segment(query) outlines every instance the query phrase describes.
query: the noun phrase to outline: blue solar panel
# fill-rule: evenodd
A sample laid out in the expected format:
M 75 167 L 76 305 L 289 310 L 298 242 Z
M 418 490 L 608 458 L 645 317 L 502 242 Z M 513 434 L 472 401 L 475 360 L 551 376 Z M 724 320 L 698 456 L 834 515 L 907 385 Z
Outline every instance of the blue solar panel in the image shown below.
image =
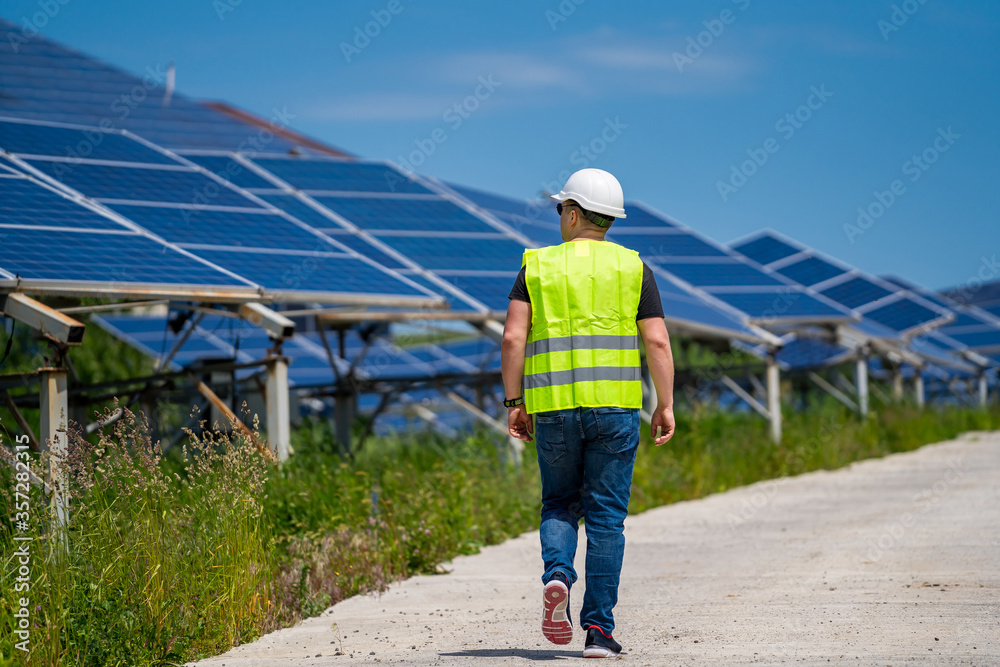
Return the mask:
M 329 208 L 361 228 L 369 230 L 385 230 L 455 232 L 459 231 L 496 233 L 497 230 L 448 200 L 411 200 L 361 197 L 335 197 L 317 196 L 316 201 Z M 337 226 L 331 222 L 328 227 Z
M 131 233 L 64 232 L 57 234 L 45 230 L 4 228 L 0 248 L 0 267 L 25 279 L 41 279 L 127 283 L 157 283 L 213 285 L 246 285 L 240 281 L 145 237 Z
M 995 304 L 997 305 L 992 305 L 982 306 L 983 309 L 999 317 L 1000 317 L 1000 304 Z
M 970 313 L 966 311 L 956 310 L 957 319 L 944 327 L 944 330 L 950 330 L 957 327 L 965 327 L 985 325 L 994 325 L 994 322 L 982 317 Z
M 778 361 L 790 369 L 803 369 L 820 367 L 829 363 L 848 352 L 846 348 L 822 340 L 811 338 L 799 338 L 784 345 L 776 355 Z
M 13 177 L 0 178 L 0 223 L 5 224 L 72 227 L 83 229 L 110 229 L 121 230 L 122 226 L 99 214 L 81 206 L 27 178 Z
M 796 318 L 846 318 L 845 314 L 805 293 L 794 291 L 784 291 L 780 292 L 741 293 L 732 293 L 714 292 L 714 296 L 748 314 L 755 319 Z
M 962 343 L 972 348 L 977 349 L 988 348 L 992 351 L 993 348 L 1000 348 L 1000 330 L 994 329 L 984 331 L 957 333 L 949 333 L 948 335 Z
M 660 265 L 682 279 L 696 286 L 704 287 L 715 286 L 768 285 L 780 285 L 784 283 L 752 266 L 734 261 L 720 263 L 701 263 L 659 262 Z
M 10 153 L 52 156 L 76 159 L 96 159 L 148 163 L 175 163 L 171 158 L 141 143 L 120 134 L 93 129 L 84 130 L 33 124 L 0 121 L 0 148 Z
M 78 124 L 96 127 L 110 121 L 115 128 L 127 129 L 149 140 L 168 147 L 235 149 L 240 145 L 268 138 L 262 129 L 237 120 L 175 91 L 168 106 L 163 104 L 166 67 L 161 65 L 150 66 L 135 76 L 55 43 L 36 33 L 21 41 L 23 26 L 0 19 L 0 33 L 6 36 L 0 44 L 0 115 Z M 268 150 L 287 151 L 296 145 L 290 141 L 272 134 L 267 142 Z M 285 125 L 289 120 L 276 112 L 271 119 L 278 125 Z
M 258 195 L 261 199 L 295 217 L 299 220 L 319 229 L 332 229 L 338 227 L 338 223 L 326 216 L 295 196 L 285 194 L 283 195 Z
M 664 227 L 671 228 L 677 228 L 677 225 L 636 205 L 629 203 L 625 208 L 626 218 L 616 220 L 613 225 L 612 229 L 645 228 L 660 228 Z
M 254 162 L 295 188 L 302 190 L 386 193 L 428 194 L 430 191 L 389 166 L 377 164 L 317 159 L 282 159 L 257 157 Z
M 519 270 L 524 248 L 507 237 L 482 239 L 405 236 L 379 236 L 380 240 L 412 259 L 425 268 L 432 270 Z
M 827 289 L 822 292 L 827 297 L 850 308 L 855 308 L 878 300 L 893 293 L 893 292 L 863 277 L 855 277 Z
M 507 297 L 516 277 L 517 271 L 513 271 L 508 275 L 500 277 L 488 276 L 471 276 L 463 275 L 459 276 L 445 275 L 439 276 L 443 279 L 476 298 L 490 309 L 496 311 L 506 311 L 509 302 Z
M 908 298 L 903 298 L 886 305 L 867 312 L 865 316 L 896 331 L 901 332 L 940 318 L 939 314 L 920 304 Z
M 810 257 L 775 270 L 787 277 L 803 285 L 812 286 L 846 272 L 842 269 L 816 257 Z
M 404 273 L 405 277 L 440 296 L 444 297 L 450 309 L 454 311 L 470 311 L 475 310 L 469 303 L 447 291 L 437 284 L 419 275 L 407 273 Z M 504 299 L 513 283 L 513 277 L 510 281 L 510 285 L 504 295 Z M 503 309 L 506 310 L 506 303 Z
M 144 228 L 172 242 L 183 244 L 203 244 L 228 246 L 283 249 L 290 250 L 317 250 L 325 252 L 338 251 L 331 244 L 281 216 L 264 213 L 257 213 L 127 205 L 114 204 L 112 208 Z
M 185 158 L 212 172 L 239 187 L 246 188 L 256 188 L 260 189 L 269 188 L 273 189 L 279 187 L 260 176 L 238 162 L 227 156 L 207 155 L 184 155 Z
M 612 228 L 608 235 L 608 239 L 618 244 L 636 251 L 643 257 L 653 261 L 675 257 L 725 257 L 725 252 L 702 240 L 690 234 L 632 234 L 618 233 Z
M 210 250 L 198 249 L 198 255 L 270 289 L 281 290 L 296 290 L 368 294 L 387 294 L 426 297 L 431 297 L 358 259 L 346 255 L 331 257 L 314 253 L 296 255 L 278 251 L 265 253 L 228 250 Z
M 732 246 L 737 251 L 759 263 L 766 265 L 797 253 L 800 250 L 771 236 L 762 236 L 758 238 Z
M 70 187 L 92 198 L 99 199 L 114 199 L 192 204 L 204 204 L 249 207 L 255 206 L 250 200 L 198 172 L 159 169 L 135 168 L 79 163 L 32 161 L 31 165 Z
M 359 253 L 387 267 L 395 269 L 406 268 L 407 265 L 372 245 L 365 239 L 352 232 L 344 230 L 339 231 L 335 230 L 325 230 L 330 237 L 354 250 Z

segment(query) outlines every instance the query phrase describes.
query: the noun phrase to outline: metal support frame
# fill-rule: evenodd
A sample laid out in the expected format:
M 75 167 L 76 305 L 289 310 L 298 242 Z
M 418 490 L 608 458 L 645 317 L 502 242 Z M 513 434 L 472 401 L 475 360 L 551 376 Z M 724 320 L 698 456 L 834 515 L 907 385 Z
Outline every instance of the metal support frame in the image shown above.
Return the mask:
M 242 304 L 239 308 L 238 313 L 240 317 L 263 329 L 273 338 L 280 340 L 292 337 L 295 331 L 295 323 L 287 317 L 259 303 L 252 302 Z
M 51 453 L 48 481 L 53 490 L 52 499 L 53 522 L 60 526 L 66 525 L 68 518 L 67 476 L 58 469 L 68 454 L 67 419 L 68 412 L 67 371 L 63 368 L 48 367 L 40 370 L 40 444 Z
M 183 346 L 204 317 L 204 313 L 199 312 L 195 316 L 193 320 L 184 332 L 175 342 L 168 354 L 157 362 L 154 370 L 157 372 L 167 367 L 172 359 Z
M 266 358 L 266 376 L 267 436 L 272 452 L 277 458 L 280 463 L 288 459 L 290 451 L 290 413 L 289 409 L 288 358 L 280 355 L 272 355 Z
M 897 403 L 902 402 L 904 393 L 902 372 L 900 364 L 893 364 L 892 369 L 892 400 Z
M 808 375 L 809 379 L 844 405 L 853 411 L 859 411 L 858 404 L 815 372 L 810 372 Z
M 926 397 L 923 377 L 919 368 L 915 370 L 914 381 L 914 389 L 915 399 L 918 407 L 923 408 L 926 402 Z
M 861 417 L 867 417 L 869 410 L 868 364 L 868 357 L 866 353 L 862 352 L 858 356 L 855 362 L 855 383 L 858 402 L 858 411 Z
M 741 387 L 737 382 L 728 376 L 722 374 L 720 381 L 757 412 L 766 419 L 770 420 L 772 416 L 770 409 L 762 404 L 748 392 Z
M 3 389 L 4 404 L 10 412 L 24 435 L 28 436 L 29 448 L 36 453 L 42 451 L 42 446 L 31 427 L 7 390 Z
M 989 395 L 988 392 L 988 378 L 985 369 L 980 371 L 978 378 L 978 403 L 980 407 L 985 408 L 988 406 Z
M 780 388 L 780 368 L 774 354 L 770 354 L 767 358 L 767 367 L 766 371 L 768 403 L 768 410 L 771 427 L 771 436 L 774 442 L 780 443 L 782 435 L 782 422 Z
M 205 383 L 191 372 L 188 376 L 195 387 L 212 405 L 226 416 L 239 430 L 245 434 L 259 452 L 269 458 L 273 457 L 270 450 L 266 448 L 254 434 L 250 428 L 246 426 L 214 391 Z
M 507 425 L 492 417 L 453 391 L 439 390 L 442 394 L 461 408 L 466 411 L 482 423 L 506 437 L 509 451 L 510 450 L 514 464 L 520 466 L 522 462 L 522 453 L 524 449 L 524 445 L 522 441 L 509 435 L 509 431 Z
M 77 345 L 81 343 L 86 325 L 22 293 L 15 292 L 7 294 L 0 294 L 0 314 L 21 321 L 50 339 L 65 345 Z

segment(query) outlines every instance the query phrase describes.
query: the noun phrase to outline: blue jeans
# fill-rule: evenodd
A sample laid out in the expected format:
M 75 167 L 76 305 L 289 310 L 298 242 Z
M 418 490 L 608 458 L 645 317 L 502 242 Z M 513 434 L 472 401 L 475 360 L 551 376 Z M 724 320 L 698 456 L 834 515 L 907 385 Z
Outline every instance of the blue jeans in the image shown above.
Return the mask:
M 587 538 L 586 573 L 586 590 L 580 614 L 580 622 L 583 629 L 595 624 L 610 636 L 614 628 L 613 609 L 617 602 L 619 581 L 624 551 L 624 528 L 640 431 L 639 410 L 614 407 L 595 407 L 536 413 L 534 431 L 542 484 L 542 503 L 540 536 L 545 569 L 542 580 L 545 584 L 558 572 L 563 573 L 571 586 L 578 578 L 574 568 L 579 520 L 584 517 Z

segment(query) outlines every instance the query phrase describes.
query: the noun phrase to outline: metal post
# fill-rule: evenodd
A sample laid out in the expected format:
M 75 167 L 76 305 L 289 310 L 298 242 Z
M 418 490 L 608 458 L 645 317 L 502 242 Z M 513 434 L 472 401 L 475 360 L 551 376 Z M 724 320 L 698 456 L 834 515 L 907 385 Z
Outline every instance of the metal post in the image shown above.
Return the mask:
M 914 386 L 915 397 L 918 407 L 923 408 L 925 405 L 925 394 L 923 378 L 919 368 L 915 369 Z
M 868 415 L 869 405 L 868 370 L 868 355 L 861 353 L 856 360 L 855 373 L 855 383 L 857 394 L 859 412 L 860 416 L 864 417 Z
M 903 398 L 903 378 L 900 364 L 893 365 L 892 374 L 892 398 L 895 403 L 900 403 Z
M 267 434 L 271 449 L 280 462 L 287 460 L 289 455 L 290 435 L 289 393 L 288 378 L 288 358 L 283 356 L 276 355 L 266 358 L 266 376 Z
M 986 408 L 988 404 L 988 385 L 986 371 L 984 370 L 979 373 L 978 382 L 979 406 L 983 408 Z
M 768 411 L 770 415 L 771 431 L 772 438 L 776 443 L 780 443 L 782 434 L 782 424 L 780 390 L 780 370 L 777 361 L 773 355 L 769 355 L 767 359 L 767 367 L 766 371 L 767 381 L 768 405 Z
M 54 521 L 59 526 L 65 525 L 68 519 L 67 476 L 58 471 L 59 464 L 64 461 L 68 451 L 68 446 L 66 422 L 68 412 L 67 371 L 62 368 L 41 368 L 40 373 L 40 445 L 51 452 L 49 482 L 53 489 L 52 506 Z

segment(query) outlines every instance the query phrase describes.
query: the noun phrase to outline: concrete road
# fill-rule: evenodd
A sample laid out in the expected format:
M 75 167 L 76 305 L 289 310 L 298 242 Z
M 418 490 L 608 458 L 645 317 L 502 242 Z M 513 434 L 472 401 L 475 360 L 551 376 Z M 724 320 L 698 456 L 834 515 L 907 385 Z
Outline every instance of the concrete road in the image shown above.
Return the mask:
M 614 635 L 626 648 L 620 659 L 634 665 L 852 664 L 869 665 L 1000 665 L 1000 433 L 974 433 L 913 452 L 862 462 L 834 472 L 819 472 L 760 484 L 653 510 L 628 518 L 626 554 Z M 540 633 L 541 563 L 536 531 L 452 562 L 450 575 L 417 577 L 394 585 L 385 595 L 350 598 L 296 627 L 276 632 L 198 665 L 231 667 L 381 663 L 408 665 L 528 665 L 538 661 L 582 662 L 583 635 L 579 630 L 568 648 L 547 643 Z M 582 579 L 572 590 L 571 609 L 575 620 L 583 590 Z

